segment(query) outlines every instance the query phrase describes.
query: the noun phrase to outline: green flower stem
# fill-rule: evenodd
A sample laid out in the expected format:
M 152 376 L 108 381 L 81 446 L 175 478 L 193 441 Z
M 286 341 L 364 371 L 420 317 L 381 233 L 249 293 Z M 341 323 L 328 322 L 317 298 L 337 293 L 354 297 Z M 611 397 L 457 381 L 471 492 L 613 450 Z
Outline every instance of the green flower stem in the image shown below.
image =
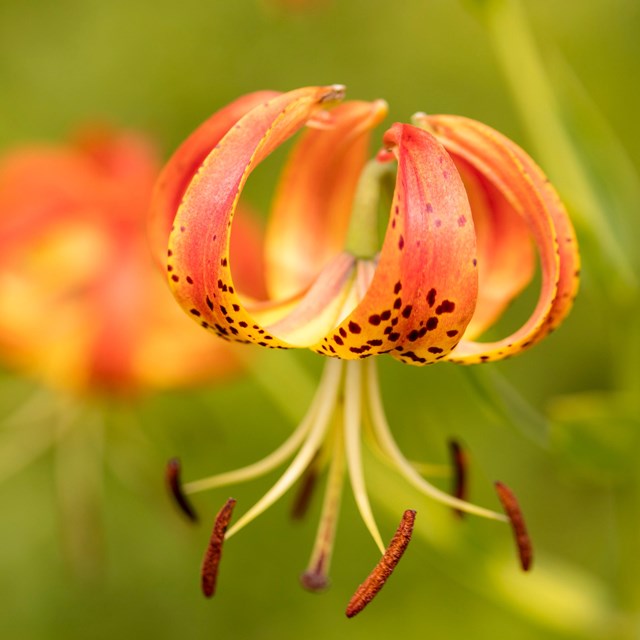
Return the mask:
M 387 177 L 395 171 L 395 163 L 381 162 L 374 159 L 366 164 L 361 174 L 357 187 L 352 210 L 345 249 L 358 258 L 372 258 L 379 249 L 378 222 L 378 210 L 383 188 Z

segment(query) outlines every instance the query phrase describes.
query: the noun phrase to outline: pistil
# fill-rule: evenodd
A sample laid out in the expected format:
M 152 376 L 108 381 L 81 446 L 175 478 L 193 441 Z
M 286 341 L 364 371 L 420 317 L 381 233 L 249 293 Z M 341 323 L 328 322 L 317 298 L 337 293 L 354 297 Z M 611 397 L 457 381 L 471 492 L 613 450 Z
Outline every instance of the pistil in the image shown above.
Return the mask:
M 344 469 L 345 465 L 344 444 L 340 416 L 338 411 L 333 437 L 332 455 L 319 525 L 312 553 L 307 569 L 301 577 L 301 584 L 310 591 L 320 591 L 325 589 L 329 584 L 328 574 L 332 555 L 344 481 Z

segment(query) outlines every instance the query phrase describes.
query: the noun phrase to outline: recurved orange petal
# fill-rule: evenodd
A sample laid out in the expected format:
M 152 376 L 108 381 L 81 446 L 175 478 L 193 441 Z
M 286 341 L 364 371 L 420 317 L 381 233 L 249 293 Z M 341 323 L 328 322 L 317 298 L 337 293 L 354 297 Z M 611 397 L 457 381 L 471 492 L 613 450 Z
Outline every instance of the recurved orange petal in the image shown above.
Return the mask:
M 490 192 L 498 197 L 505 216 L 519 217 L 525 222 L 538 251 L 542 274 L 541 289 L 536 307 L 527 321 L 511 335 L 499 341 L 484 343 L 463 339 L 449 360 L 465 364 L 500 359 L 525 349 L 539 341 L 560 324 L 571 308 L 578 287 L 579 273 L 579 258 L 574 230 L 556 191 L 538 166 L 520 147 L 488 126 L 466 118 L 455 116 L 425 116 L 423 122 L 441 142 L 454 159 L 461 159 L 470 165 L 490 186 Z
M 478 298 L 473 317 L 465 333 L 465 339 L 473 339 L 494 324 L 510 303 L 532 279 L 536 265 L 534 248 L 530 232 L 522 217 L 513 215 L 511 206 L 491 182 L 487 181 L 471 166 L 463 160 L 454 158 L 454 162 L 463 179 L 471 207 L 475 227 L 478 259 Z
M 179 207 L 170 237 L 168 263 L 170 285 L 180 304 L 205 327 L 223 338 L 273 347 L 301 346 L 289 344 L 282 333 L 271 333 L 264 324 L 276 321 L 292 308 L 292 303 L 285 302 L 280 313 L 271 305 L 247 309 L 232 277 L 229 250 L 232 221 L 242 189 L 251 171 L 276 148 L 313 118 L 316 113 L 328 104 L 342 98 L 344 90 L 340 85 L 300 89 L 265 100 L 246 113 L 215 146 L 193 177 Z M 325 279 L 313 302 L 323 301 L 324 308 L 339 306 L 333 299 L 342 295 L 344 281 L 349 278 L 350 266 L 344 262 Z
M 443 358 L 456 346 L 473 314 L 477 292 L 477 278 L 475 236 L 472 217 L 464 187 L 452 160 L 439 142 L 429 133 L 411 125 L 394 124 L 384 137 L 385 144 L 393 152 L 398 162 L 396 185 L 388 226 L 377 267 L 360 303 L 340 325 L 315 348 L 322 353 L 335 354 L 344 359 L 360 358 L 387 352 L 408 364 L 426 364 Z
M 218 111 L 196 129 L 178 148 L 166 164 L 156 182 L 149 211 L 149 237 L 154 257 L 161 267 L 165 269 L 168 240 L 175 217 L 187 187 L 205 159 L 227 132 L 247 113 L 256 106 L 278 95 L 276 91 L 261 91 L 244 95 Z

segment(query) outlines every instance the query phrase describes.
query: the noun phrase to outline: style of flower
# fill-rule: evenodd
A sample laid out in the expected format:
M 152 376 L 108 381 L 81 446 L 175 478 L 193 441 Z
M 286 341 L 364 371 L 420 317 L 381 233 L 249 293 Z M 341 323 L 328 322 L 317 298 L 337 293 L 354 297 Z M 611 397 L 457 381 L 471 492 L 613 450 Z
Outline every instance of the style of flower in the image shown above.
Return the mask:
M 82 131 L 71 145 L 59 146 L 22 146 L 0 157 L 0 357 L 11 368 L 25 372 L 53 386 L 83 392 L 131 394 L 142 389 L 184 385 L 228 373 L 238 365 L 231 350 L 224 345 L 207 339 L 181 315 L 155 268 L 148 249 L 146 215 L 160 166 L 158 154 L 149 141 L 139 135 L 95 127 Z M 260 240 L 256 225 L 245 218 L 234 242 L 242 255 L 256 255 Z M 260 272 L 258 263 L 245 259 L 246 285 L 255 287 Z
M 424 494 L 461 513 L 465 512 L 512 524 L 523 569 L 531 566 L 531 546 L 514 493 L 501 483 L 495 485 L 506 515 L 464 501 L 464 453 L 457 444 L 452 447 L 458 485 L 453 496 L 439 489 L 422 476 L 394 443 L 382 405 L 374 356 L 386 354 L 410 365 L 427 365 L 442 361 L 467 364 L 495 361 L 521 352 L 551 333 L 567 315 L 578 288 L 579 261 L 574 230 L 553 187 L 535 163 L 516 144 L 483 124 L 458 116 L 416 114 L 412 124 L 395 123 L 383 136 L 383 150 L 367 162 L 370 131 L 385 118 L 386 102 L 342 101 L 343 86 L 308 87 L 286 93 L 264 92 L 245 95 L 218 112 L 193 133 L 171 159 L 156 190 L 151 216 L 156 239 L 166 250 L 170 284 L 177 301 L 202 327 L 224 340 L 255 344 L 272 349 L 308 348 L 328 358 L 318 391 L 306 416 L 288 440 L 264 460 L 238 470 L 181 485 L 178 460 L 171 461 L 167 473 L 172 492 L 188 514 L 195 516 L 186 494 L 256 478 L 293 458 L 282 477 L 227 531 L 235 501 L 230 499 L 218 515 L 203 567 L 203 591 L 212 595 L 223 544 L 281 497 L 298 479 L 314 477 L 328 466 L 327 484 L 316 542 L 302 583 L 314 591 L 326 586 L 346 467 L 360 515 L 384 557 L 347 606 L 347 616 L 355 615 L 375 596 L 400 558 L 410 538 L 416 511 L 407 510 L 390 545 L 385 548 L 371 509 L 363 475 L 361 445 L 363 422 L 373 449 L 386 458 L 408 482 Z M 236 279 L 229 249 L 234 214 L 249 175 L 269 154 L 306 125 L 292 151 L 273 202 L 265 244 L 267 299 L 247 297 Z M 535 246 L 542 271 L 538 302 L 529 319 L 511 335 L 493 342 L 478 342 L 475 338 L 492 325 L 531 279 L 535 269 Z M 380 247 L 376 233 L 379 201 L 385 181 L 396 176 L 386 233 Z

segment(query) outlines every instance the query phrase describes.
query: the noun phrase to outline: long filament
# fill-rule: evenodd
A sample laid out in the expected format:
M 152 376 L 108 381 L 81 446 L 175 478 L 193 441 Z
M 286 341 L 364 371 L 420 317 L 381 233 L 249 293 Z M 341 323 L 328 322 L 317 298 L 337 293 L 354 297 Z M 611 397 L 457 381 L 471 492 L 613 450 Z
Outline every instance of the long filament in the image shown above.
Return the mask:
M 301 445 L 308 434 L 316 415 L 321 398 L 319 393 L 317 393 L 306 415 L 288 439 L 274 451 L 259 461 L 241 468 L 187 483 L 183 487 L 185 493 L 191 494 L 214 488 L 248 481 L 265 475 L 280 465 L 291 456 Z
M 366 489 L 362 465 L 361 446 L 361 427 L 362 371 L 362 363 L 355 361 L 348 361 L 346 367 L 344 410 L 345 447 L 350 479 L 353 492 L 360 514 L 381 553 L 385 552 L 385 547 L 374 519 Z
M 338 414 L 336 418 L 336 425 L 331 459 L 319 525 L 307 570 L 302 578 L 304 585 L 313 590 L 321 589 L 328 586 L 328 572 L 330 566 L 344 482 L 345 459 L 344 452 L 344 444 L 342 432 L 342 417 Z
M 338 392 L 342 374 L 342 362 L 338 360 L 329 360 L 326 365 L 317 395 L 317 407 L 308 436 L 300 450 L 284 473 L 265 495 L 230 528 L 226 535 L 227 539 L 233 536 L 278 500 L 299 478 L 312 460 L 322 443 L 332 416 L 335 410 Z
M 373 427 L 380 444 L 395 464 L 398 470 L 405 478 L 411 484 L 421 492 L 442 503 L 459 510 L 482 517 L 503 522 L 509 521 L 505 515 L 467 502 L 456 498 L 437 488 L 423 478 L 403 455 L 392 436 L 382 404 L 376 368 L 374 362 L 370 361 L 365 363 L 366 379 L 365 385 L 368 392 L 369 409 Z

